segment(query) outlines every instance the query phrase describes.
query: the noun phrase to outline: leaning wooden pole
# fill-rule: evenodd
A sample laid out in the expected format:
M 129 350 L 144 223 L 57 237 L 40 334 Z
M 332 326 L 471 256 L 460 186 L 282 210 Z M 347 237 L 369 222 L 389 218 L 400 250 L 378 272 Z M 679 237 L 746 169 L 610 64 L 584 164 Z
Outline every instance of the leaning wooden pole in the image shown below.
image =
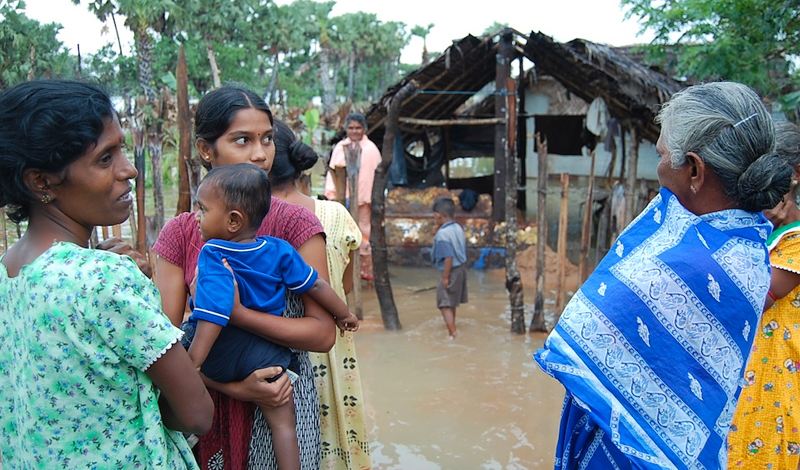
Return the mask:
M 353 220 L 358 220 L 359 216 L 358 179 L 360 169 L 361 147 L 359 142 L 352 142 L 351 144 L 344 146 L 345 161 L 346 165 L 347 186 L 349 187 L 350 203 L 349 210 Z M 351 293 L 353 302 L 353 312 L 359 320 L 363 319 L 363 308 L 361 278 L 361 262 L 359 250 L 352 251 L 352 262 L 355 269 L 352 270 L 353 280 Z
M 558 257 L 557 270 L 556 304 L 555 308 L 557 317 L 562 311 L 565 303 L 566 295 L 565 289 L 566 281 L 566 266 L 567 260 L 566 256 L 567 248 L 567 244 L 569 200 L 569 173 L 561 173 L 560 179 L 561 185 L 561 194 L 559 220 L 558 230 L 557 253 Z
M 530 332 L 548 332 L 544 317 L 545 264 L 547 236 L 547 226 L 546 209 L 547 187 L 548 167 L 547 138 L 542 139 L 538 131 L 535 136 L 538 153 L 538 162 L 537 235 L 536 284 L 536 297 L 534 307 L 534 312 L 530 327 Z
M 505 97 L 506 134 L 507 138 L 504 143 L 505 152 L 506 184 L 505 212 L 506 232 L 505 240 L 506 258 L 506 287 L 508 292 L 511 315 L 511 332 L 517 334 L 525 334 L 523 285 L 517 266 L 517 205 L 518 193 L 517 170 L 517 159 L 514 151 L 516 139 L 515 126 L 517 122 L 516 115 L 516 88 L 514 79 L 508 77 Z
M 192 139 L 191 134 L 191 118 L 188 93 L 188 74 L 183 43 L 179 49 L 178 63 L 176 72 L 177 84 L 177 114 L 179 134 L 179 151 L 178 158 L 179 180 L 179 195 L 176 210 L 176 215 L 185 212 L 190 212 L 192 208 L 192 190 L 190 182 L 189 170 L 191 158 Z
M 374 278 L 374 285 L 381 310 L 384 327 L 389 330 L 401 330 L 401 326 L 396 305 L 394 301 L 388 271 L 388 252 L 385 228 L 385 195 L 387 183 L 388 171 L 392 161 L 395 136 L 397 131 L 399 114 L 403 101 L 418 89 L 417 83 L 412 80 L 400 89 L 390 100 L 387 106 L 386 124 L 382 148 L 382 159 L 376 170 L 373 185 L 371 215 L 371 235 L 370 240 L 373 256 Z
M 580 251 L 579 270 L 579 283 L 581 284 L 588 278 L 588 260 L 590 248 L 592 231 L 593 202 L 594 194 L 595 167 L 596 159 L 595 150 L 592 150 L 590 155 L 591 161 L 583 216 Z

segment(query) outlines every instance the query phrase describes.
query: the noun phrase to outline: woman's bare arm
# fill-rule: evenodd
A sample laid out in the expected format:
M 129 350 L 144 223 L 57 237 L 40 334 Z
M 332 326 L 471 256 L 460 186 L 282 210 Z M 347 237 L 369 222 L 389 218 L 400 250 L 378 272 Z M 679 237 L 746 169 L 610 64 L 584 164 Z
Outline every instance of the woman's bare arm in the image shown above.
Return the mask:
M 174 326 L 180 326 L 183 320 L 186 304 L 187 294 L 184 279 L 184 272 L 182 268 L 166 260 L 160 256 L 156 257 L 156 276 L 155 283 L 161 295 L 162 301 L 162 309 Z
M 770 292 L 774 295 L 776 299 L 780 299 L 790 294 L 800 283 L 800 274 L 795 273 L 784 269 L 773 267 L 771 271 L 771 275 Z M 766 303 L 764 310 L 772 307 L 775 303 L 770 296 L 767 296 Z
M 356 252 L 356 250 L 351 250 L 348 263 L 344 270 L 342 282 L 345 294 L 349 294 L 353 287 L 354 279 L 354 255 Z
M 214 406 L 206 388 L 191 361 L 185 349 L 179 344 L 175 344 L 144 372 L 161 391 L 159 403 L 164 424 L 170 429 L 197 434 L 204 434 L 211 428 Z

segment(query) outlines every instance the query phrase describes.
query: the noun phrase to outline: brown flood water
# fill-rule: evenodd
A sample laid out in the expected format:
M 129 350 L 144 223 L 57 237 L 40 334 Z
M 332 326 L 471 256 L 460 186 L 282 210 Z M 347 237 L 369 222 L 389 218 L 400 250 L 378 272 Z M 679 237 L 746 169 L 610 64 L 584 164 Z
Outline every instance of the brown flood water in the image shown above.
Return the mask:
M 545 334 L 510 334 L 510 317 L 503 270 L 478 271 L 470 269 L 468 278 L 470 302 L 459 307 L 457 313 L 458 338 L 451 342 L 435 302 L 436 269 L 432 268 L 413 268 L 390 266 L 393 293 L 403 329 L 395 333 L 384 329 L 374 288 L 364 288 L 364 319 L 355 338 L 364 391 L 373 468 L 377 470 L 506 469 L 552 468 L 564 389 L 560 384 L 542 372 L 530 357 L 544 342 Z M 530 323 L 534 293 L 526 286 L 526 326 Z

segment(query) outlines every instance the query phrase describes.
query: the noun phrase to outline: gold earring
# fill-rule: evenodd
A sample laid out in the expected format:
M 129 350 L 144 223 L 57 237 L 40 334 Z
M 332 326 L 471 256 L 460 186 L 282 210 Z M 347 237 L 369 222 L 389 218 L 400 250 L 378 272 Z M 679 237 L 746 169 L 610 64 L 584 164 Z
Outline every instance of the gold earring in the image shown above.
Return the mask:
M 45 193 L 44 192 L 41 198 L 41 202 L 44 204 L 49 204 L 51 201 L 52 200 L 49 194 Z

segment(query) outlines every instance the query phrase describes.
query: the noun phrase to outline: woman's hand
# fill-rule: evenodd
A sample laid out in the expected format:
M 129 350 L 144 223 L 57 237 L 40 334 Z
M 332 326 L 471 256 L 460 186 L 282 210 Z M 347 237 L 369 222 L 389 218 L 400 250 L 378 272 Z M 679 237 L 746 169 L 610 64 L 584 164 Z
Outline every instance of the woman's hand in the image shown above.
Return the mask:
M 284 405 L 288 402 L 293 392 L 293 388 L 289 379 L 288 374 L 284 373 L 272 383 L 266 381 L 281 373 L 282 369 L 279 365 L 267 368 L 256 370 L 242 381 L 222 384 L 205 379 L 207 385 L 239 401 L 251 402 L 257 405 L 272 408 Z
M 152 266 L 141 253 L 134 249 L 131 245 L 117 237 L 113 237 L 100 242 L 96 247 L 96 249 L 107 251 L 117 254 L 127 256 L 133 259 L 143 274 L 149 278 L 152 278 L 153 272 Z

